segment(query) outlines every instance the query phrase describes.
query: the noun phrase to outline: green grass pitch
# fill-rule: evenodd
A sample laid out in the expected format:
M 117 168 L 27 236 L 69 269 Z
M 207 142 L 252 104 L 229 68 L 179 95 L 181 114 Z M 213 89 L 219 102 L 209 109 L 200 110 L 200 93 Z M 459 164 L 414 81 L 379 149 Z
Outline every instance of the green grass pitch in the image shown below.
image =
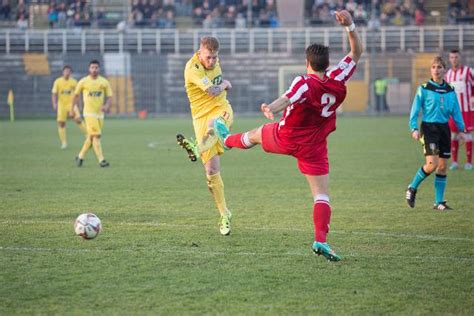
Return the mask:
M 305 178 L 298 172 L 294 158 L 264 154 L 260 148 L 244 151 L 232 150 L 223 157 L 222 166 L 228 204 L 234 215 L 232 236 L 224 237 L 218 234 L 218 213 L 207 190 L 202 165 L 188 161 L 186 155 L 175 143 L 176 132 L 192 135 L 191 119 L 123 120 L 106 120 L 102 147 L 112 167 L 101 170 L 91 150 L 82 169 L 75 167 L 74 158 L 81 146 L 82 136 L 72 122 L 68 123 L 69 149 L 60 151 L 55 122 L 51 120 L 0 122 L 0 315 L 19 314 L 205 314 L 411 314 L 474 314 L 474 173 L 462 170 L 448 173 L 447 199 L 455 210 L 448 213 L 433 211 L 433 178 L 426 180 L 420 188 L 416 208 L 410 210 L 404 202 L 404 190 L 423 160 L 420 146 L 410 138 L 406 118 L 363 118 L 343 117 L 338 120 L 338 129 L 330 138 L 332 221 L 329 243 L 344 257 L 341 263 L 330 263 L 312 254 L 312 199 Z M 73 234 L 73 220 L 84 211 L 95 212 L 103 221 L 103 232 L 96 240 L 86 241 Z M 242 131 L 264 122 L 260 119 L 237 118 L 233 130 Z

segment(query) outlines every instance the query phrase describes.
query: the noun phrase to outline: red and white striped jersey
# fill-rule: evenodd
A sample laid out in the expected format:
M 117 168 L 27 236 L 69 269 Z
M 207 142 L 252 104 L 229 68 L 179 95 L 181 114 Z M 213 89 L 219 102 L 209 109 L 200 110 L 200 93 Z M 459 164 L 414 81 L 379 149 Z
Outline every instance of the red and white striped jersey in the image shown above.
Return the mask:
M 455 70 L 452 68 L 448 70 L 445 76 L 445 80 L 449 83 L 454 86 L 458 99 L 461 108 L 461 112 L 465 113 L 470 112 L 474 112 L 474 106 L 472 106 L 470 102 L 472 94 L 472 90 L 474 85 L 474 69 L 467 66 L 462 65 Z
M 345 56 L 336 67 L 328 70 L 323 78 L 320 78 L 316 75 L 310 74 L 296 77 L 288 90 L 283 95 L 290 99 L 291 105 L 287 107 L 280 122 L 278 131 L 279 135 L 284 142 L 301 145 L 306 145 L 324 142 L 329 134 L 336 129 L 336 110 L 344 100 L 346 96 L 346 81 L 350 79 L 356 68 L 356 64 L 350 56 Z

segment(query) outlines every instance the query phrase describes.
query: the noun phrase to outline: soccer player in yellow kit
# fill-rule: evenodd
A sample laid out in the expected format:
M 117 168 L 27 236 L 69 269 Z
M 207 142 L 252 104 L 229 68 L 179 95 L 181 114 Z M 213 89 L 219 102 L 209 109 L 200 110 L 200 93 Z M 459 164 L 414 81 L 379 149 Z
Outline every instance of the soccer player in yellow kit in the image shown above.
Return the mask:
M 84 123 L 82 120 L 77 106 L 73 106 L 72 102 L 74 95 L 74 91 L 78 81 L 71 77 L 72 69 L 68 64 L 63 67 L 63 73 L 61 77 L 57 78 L 54 82 L 52 90 L 52 101 L 53 109 L 57 112 L 58 132 L 61 144 L 61 149 L 67 149 L 66 122 L 69 117 L 73 118 L 83 133 L 86 134 L 86 128 Z
M 100 67 L 100 63 L 96 60 L 89 62 L 89 75 L 80 80 L 74 92 L 74 104 L 78 104 L 81 92 L 83 97 L 83 115 L 85 120 L 87 131 L 87 137 L 81 150 L 76 159 L 77 166 L 80 167 L 83 165 L 83 161 L 90 147 L 92 146 L 99 162 L 100 167 L 107 167 L 110 165 L 105 159 L 103 155 L 101 143 L 101 137 L 104 120 L 104 113 L 109 111 L 112 101 L 112 90 L 110 84 L 107 79 L 99 75 Z
M 192 58 L 187 62 L 184 73 L 186 90 L 190 103 L 196 138 L 196 142 L 188 140 L 182 134 L 177 135 L 178 144 L 187 150 L 190 159 L 194 162 L 199 155 L 205 167 L 208 188 L 213 196 L 221 217 L 219 227 L 221 235 L 229 235 L 231 230 L 230 226 L 231 214 L 227 207 L 224 192 L 224 185 L 220 173 L 220 156 L 225 152 L 214 131 L 214 126 L 216 119 L 221 118 L 230 129 L 233 121 L 233 111 L 227 97 L 227 93 L 232 87 L 229 81 L 222 79 L 222 73 L 218 57 L 219 43 L 215 37 L 203 37 L 200 41 L 200 48 Z

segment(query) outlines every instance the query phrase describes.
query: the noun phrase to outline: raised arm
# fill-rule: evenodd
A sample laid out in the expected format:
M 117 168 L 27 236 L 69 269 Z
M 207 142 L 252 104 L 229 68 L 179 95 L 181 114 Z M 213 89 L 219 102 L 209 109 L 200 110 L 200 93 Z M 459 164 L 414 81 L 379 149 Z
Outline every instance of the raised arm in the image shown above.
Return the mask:
M 269 104 L 263 103 L 261 106 L 261 110 L 266 118 L 273 120 L 274 118 L 274 114 L 280 112 L 290 105 L 291 103 L 289 98 L 285 96 L 280 97 Z
M 293 81 L 289 88 L 282 96 L 275 100 L 270 104 L 263 103 L 261 106 L 261 109 L 265 117 L 271 120 L 275 119 L 274 118 L 274 114 L 280 112 L 285 109 L 292 104 L 295 104 L 299 102 L 303 99 L 307 97 L 307 92 L 309 88 L 304 76 L 297 76 Z
M 348 56 L 357 63 L 359 60 L 363 52 L 363 46 L 357 31 L 351 15 L 348 11 L 342 10 L 335 13 L 336 19 L 340 25 L 345 26 L 348 32 L 348 36 L 351 50 Z

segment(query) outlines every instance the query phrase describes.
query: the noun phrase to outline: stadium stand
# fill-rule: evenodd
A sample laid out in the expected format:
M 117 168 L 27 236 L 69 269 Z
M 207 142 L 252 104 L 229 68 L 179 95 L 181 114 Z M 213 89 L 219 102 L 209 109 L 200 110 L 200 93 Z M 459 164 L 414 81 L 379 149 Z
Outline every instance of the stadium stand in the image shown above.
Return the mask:
M 52 1 L 36 0 L 1 0 L 0 13 L 0 26 L 24 29 L 28 27 L 41 28 L 117 28 L 121 29 L 140 28 L 191 28 L 195 27 L 212 28 L 279 27 L 280 23 L 278 16 L 277 0 L 252 0 L 249 7 L 249 0 L 99 0 L 95 1 L 77 0 Z M 310 26 L 327 25 L 334 25 L 332 14 L 335 10 L 345 9 L 351 12 L 358 24 L 367 25 L 371 19 L 376 25 L 389 26 L 446 24 L 474 23 L 474 1 L 470 0 L 379 0 L 304 0 L 305 24 Z

